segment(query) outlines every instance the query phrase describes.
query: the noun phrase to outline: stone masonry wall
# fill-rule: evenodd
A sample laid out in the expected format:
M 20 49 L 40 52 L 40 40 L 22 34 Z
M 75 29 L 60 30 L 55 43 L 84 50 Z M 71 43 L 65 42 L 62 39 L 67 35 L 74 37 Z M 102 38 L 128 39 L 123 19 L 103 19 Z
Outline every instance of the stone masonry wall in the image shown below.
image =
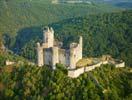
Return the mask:
M 38 66 L 43 66 L 44 64 L 43 58 L 44 60 L 43 56 L 44 58 L 43 53 L 43 49 L 40 45 L 40 43 L 37 43 L 37 60 Z
M 68 72 L 68 76 L 72 78 L 76 78 L 85 72 L 88 72 L 93 70 L 98 67 L 101 67 L 102 64 L 109 64 L 109 62 L 107 61 L 103 61 L 98 63 L 97 64 L 85 67 L 79 68 L 80 69 L 70 70 Z M 120 62 L 122 63 L 115 64 L 115 66 L 116 68 L 121 67 L 125 67 L 125 62 Z
M 52 65 L 50 66 L 55 67 L 56 63 L 60 63 L 66 65 L 64 66 L 69 66 L 69 69 L 74 69 L 76 68 L 76 64 L 81 58 L 82 60 L 82 37 L 80 37 L 78 45 L 77 43 L 72 43 L 72 46 L 74 46 L 69 48 L 71 49 L 66 50 L 68 49 L 63 49 L 59 46 L 57 45 L 53 45 L 55 44 L 54 39 L 54 30 L 51 28 L 46 27 L 43 32 L 43 42 L 40 46 L 40 43 L 37 43 L 37 48 L 38 64 L 39 66 L 43 66 L 44 64 L 48 65 Z
M 44 56 L 43 54 L 44 58 L 44 64 L 47 65 L 52 65 L 52 51 L 50 47 L 49 49 L 45 49 L 44 52 Z
M 82 47 L 83 49 L 82 44 L 82 37 L 80 37 L 79 42 L 78 44 L 74 43 L 70 44 L 70 67 L 71 69 L 75 69 L 76 68 L 76 64 L 81 58 L 82 60 Z

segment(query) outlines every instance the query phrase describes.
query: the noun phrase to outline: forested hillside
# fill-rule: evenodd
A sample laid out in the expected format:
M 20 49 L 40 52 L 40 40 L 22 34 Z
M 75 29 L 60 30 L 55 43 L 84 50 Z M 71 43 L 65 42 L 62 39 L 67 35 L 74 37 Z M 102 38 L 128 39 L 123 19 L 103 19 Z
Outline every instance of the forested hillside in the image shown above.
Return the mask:
M 77 41 L 79 35 L 82 35 L 84 39 L 83 43 L 83 55 L 84 57 L 89 56 L 100 56 L 104 54 L 111 54 L 113 57 L 118 58 L 125 60 L 126 64 L 130 66 L 132 66 L 132 28 L 131 29 L 132 25 L 131 26 L 132 20 L 132 11 L 123 11 L 125 12 L 114 13 L 96 14 L 90 15 L 85 17 L 73 18 L 55 23 L 48 26 L 52 26 L 55 30 L 55 37 L 59 40 L 64 42 L 64 46 L 68 46 L 71 41 Z M 36 51 L 36 42 L 37 42 L 42 40 L 42 27 L 29 27 L 31 28 L 26 28 L 19 31 L 17 36 L 16 38 L 16 42 L 12 48 L 13 51 L 31 60 L 35 61 Z M 10 44 L 10 41 L 7 41 L 7 44 Z M 9 40 L 9 38 L 6 39 Z
M 77 4 L 79 3 L 82 4 L 80 3 L 85 4 L 90 4 L 94 3 L 107 4 L 117 7 L 122 8 L 128 9 L 132 9 L 132 1 L 130 0 L 51 0 L 53 3 L 58 4 L 65 4 L 63 3 L 68 4 L 72 3 Z
M 91 4 L 55 4 L 51 3 L 51 0 L 0 0 L 0 100 L 88 100 L 131 100 L 132 96 L 132 31 L 132 10 L 126 11 L 104 4 L 97 3 L 98 0 L 94 0 Z M 69 78 L 67 75 L 67 70 L 62 64 L 57 64 L 57 69 L 53 70 L 48 66 L 39 67 L 36 65 L 32 66 L 30 61 L 36 62 L 36 43 L 41 42 L 43 37 L 42 34 L 44 26 L 49 26 L 54 28 L 55 34 L 55 38 L 64 43 L 64 48 L 67 48 L 71 42 L 76 41 L 77 43 L 79 35 L 83 35 L 83 57 L 94 57 L 101 56 L 105 54 L 109 54 L 116 58 L 122 59 L 126 62 L 126 66 L 123 68 L 116 68 L 112 65 L 102 65 L 101 67 L 89 72 L 83 74 L 79 77 L 75 79 Z M 15 64 L 7 66 L 5 63 L 7 60 L 16 62 Z M 7 47 L 2 49 L 3 43 Z
M 84 38 L 84 56 L 99 56 L 105 54 L 110 54 L 115 57 L 125 60 L 126 63 L 130 66 L 132 66 L 132 27 L 132 11 L 125 11 L 123 12 L 107 14 L 103 14 L 91 15 L 88 17 L 81 17 L 79 18 L 66 20 L 61 22 L 50 25 L 53 26 L 56 30 L 57 36 L 59 40 L 63 41 L 64 43 L 68 43 L 65 41 L 76 40 L 77 40 L 77 36 L 82 35 Z
M 117 69 L 116 70 L 114 66 L 106 65 L 96 69 L 94 71 L 86 73 L 75 79 L 68 78 L 66 74 L 66 71 L 59 69 L 52 71 L 45 66 L 46 67 L 41 67 L 24 65 L 22 66 L 6 66 L 2 68 L 0 68 L 0 99 L 5 100 L 10 100 L 8 99 L 15 100 L 31 99 L 36 100 L 65 100 L 69 99 L 76 100 L 88 100 L 86 99 L 95 100 L 101 100 L 99 99 L 108 100 L 122 100 L 120 99 L 127 100 L 131 100 L 132 94 L 131 95 L 132 83 L 132 75 L 129 68 Z M 62 67 L 62 65 L 58 65 L 58 69 Z
M 38 26 L 50 24 L 64 19 L 71 18 L 79 16 L 87 15 L 91 13 L 101 13 L 105 12 L 118 11 L 118 9 L 114 8 L 114 7 L 102 4 L 93 4 L 89 5 L 81 4 L 72 4 L 64 5 L 66 4 L 59 5 L 53 4 L 47 0 L 0 0 L 0 34 L 3 33 L 1 34 L 7 33 L 11 35 L 12 37 L 18 33 L 16 32 L 23 28 L 28 27 L 34 26 Z

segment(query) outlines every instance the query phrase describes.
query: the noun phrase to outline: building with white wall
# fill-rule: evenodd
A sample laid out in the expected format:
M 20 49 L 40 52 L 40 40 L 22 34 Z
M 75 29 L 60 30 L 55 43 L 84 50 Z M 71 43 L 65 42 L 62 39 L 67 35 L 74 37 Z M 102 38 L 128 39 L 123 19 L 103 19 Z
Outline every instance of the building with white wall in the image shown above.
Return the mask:
M 41 43 L 38 42 L 37 45 L 37 60 L 38 66 L 48 65 L 52 66 L 52 67 L 54 70 L 57 63 L 63 64 L 69 68 L 67 69 L 74 69 L 76 68 L 76 64 L 81 58 L 82 60 L 82 45 L 83 40 L 81 36 L 80 35 L 79 42 L 77 43 L 71 43 L 69 47 L 69 49 L 63 49 L 62 47 L 62 43 L 60 42 L 56 42 L 54 38 L 54 30 L 52 28 L 46 27 L 45 29 L 44 27 L 43 36 L 43 42 Z

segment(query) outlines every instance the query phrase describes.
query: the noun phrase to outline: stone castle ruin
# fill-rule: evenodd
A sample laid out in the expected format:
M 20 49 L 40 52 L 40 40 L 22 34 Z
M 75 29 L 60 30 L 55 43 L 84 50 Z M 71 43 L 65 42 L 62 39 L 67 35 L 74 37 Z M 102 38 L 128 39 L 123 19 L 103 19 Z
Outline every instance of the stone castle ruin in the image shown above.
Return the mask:
M 82 50 L 83 40 L 81 36 L 80 35 L 79 42 L 77 43 L 71 43 L 69 47 L 69 49 L 63 49 L 62 43 L 60 42 L 55 41 L 54 36 L 54 30 L 51 28 L 48 27 L 44 29 L 43 34 L 43 42 L 41 43 L 37 43 L 37 52 L 38 62 L 38 66 L 48 65 L 52 66 L 52 69 L 54 69 L 56 68 L 56 64 L 58 63 L 62 64 L 66 66 L 68 70 L 68 76 L 72 78 L 75 78 L 79 76 L 85 72 L 91 71 L 100 66 L 106 64 L 111 64 L 115 66 L 116 68 L 120 68 L 125 67 L 125 62 L 121 60 L 112 58 L 110 55 L 103 55 L 102 57 L 96 58 L 82 58 Z
M 62 47 L 62 43 L 60 42 L 55 41 L 54 36 L 54 30 L 52 28 L 46 27 L 45 29 L 44 27 L 43 34 L 43 42 L 41 43 L 38 42 L 37 45 L 37 56 L 38 62 L 37 60 L 38 66 L 48 65 L 52 66 L 53 69 L 55 69 L 56 64 L 59 63 L 64 65 L 67 66 L 68 69 L 74 69 L 76 68 L 76 64 L 81 58 L 82 60 L 82 45 L 83 40 L 81 36 L 80 35 L 79 42 L 80 43 L 71 43 L 69 47 L 69 49 L 63 49 Z

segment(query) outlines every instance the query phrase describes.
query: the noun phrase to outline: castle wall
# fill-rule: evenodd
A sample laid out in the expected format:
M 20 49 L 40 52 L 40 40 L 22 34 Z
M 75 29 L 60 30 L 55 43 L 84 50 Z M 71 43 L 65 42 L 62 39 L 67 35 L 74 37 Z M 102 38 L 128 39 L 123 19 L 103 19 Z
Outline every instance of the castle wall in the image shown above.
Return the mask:
M 44 58 L 44 64 L 47 65 L 52 65 L 52 52 L 51 48 L 47 48 L 49 49 L 44 49 L 44 56 L 43 54 Z
M 117 68 L 125 67 L 125 62 L 121 61 L 112 61 L 114 60 L 111 61 L 110 59 L 109 64 L 111 64 L 115 65 L 116 69 Z
M 65 50 L 63 49 L 59 49 L 59 63 L 66 65 L 66 57 Z
M 84 66 L 83 68 L 75 69 L 77 70 L 72 70 L 68 71 L 68 76 L 72 78 L 77 78 L 75 77 L 81 76 L 79 75 L 84 73 Z
M 102 63 L 103 65 L 108 64 L 110 63 L 107 61 L 102 61 L 96 64 L 85 67 L 79 68 L 80 69 L 70 70 L 68 72 L 68 76 L 72 78 L 76 78 L 85 72 L 88 72 L 93 70 L 98 67 L 101 67 Z M 114 64 L 116 68 L 125 67 L 125 62 L 120 62 L 122 63 Z
M 76 68 L 76 64 L 81 58 L 82 60 L 82 56 L 79 51 L 80 51 L 80 45 L 76 45 L 78 46 L 75 48 L 70 49 L 70 51 L 68 50 L 58 48 L 58 49 L 56 48 L 55 50 L 55 47 L 49 48 L 47 46 L 48 44 L 47 43 L 43 43 L 41 47 L 39 47 L 37 53 L 38 51 L 38 65 L 41 66 L 45 64 L 48 65 L 55 65 L 55 62 L 58 63 L 64 64 L 66 66 L 70 66 L 71 69 L 75 69 Z
M 76 62 L 75 58 L 76 54 L 75 56 L 75 50 L 74 49 L 70 49 L 70 69 L 75 69 L 76 67 Z
M 70 59 L 69 61 L 70 57 L 70 53 L 69 50 L 66 50 L 66 62 L 65 66 L 68 66 L 69 68 L 70 63 Z
M 7 60 L 5 61 L 7 62 L 5 62 L 7 66 L 10 65 L 16 64 L 15 63 L 15 62 Z
M 104 64 L 109 64 L 109 62 L 107 61 L 102 61 L 102 64 L 106 65 Z
M 75 62 L 78 62 L 81 58 L 82 60 L 82 56 L 80 48 L 81 48 L 79 44 L 76 49 L 75 47 Z
M 125 62 L 121 62 L 123 63 L 115 64 L 115 66 L 116 68 L 125 67 Z
M 54 32 L 52 28 L 46 28 L 43 32 L 43 43 L 47 43 L 47 48 L 53 47 L 54 43 Z
M 56 64 L 59 63 L 59 48 L 57 47 L 53 47 L 52 50 L 52 65 L 53 69 L 56 69 Z
M 71 69 L 75 69 L 76 68 L 76 64 L 81 58 L 82 60 L 82 37 L 80 37 L 79 42 L 79 44 L 73 43 L 70 44 L 70 67 Z
M 81 58 L 82 60 L 82 37 L 80 37 L 78 45 L 77 43 L 75 43 L 71 44 L 70 49 L 70 50 L 61 49 L 62 43 L 55 43 L 54 40 L 54 30 L 52 28 L 48 28 L 48 27 L 44 29 L 43 34 L 43 41 L 42 45 L 38 44 L 37 50 L 38 56 L 38 64 L 39 66 L 43 66 L 44 64 L 49 65 L 50 65 L 55 68 L 56 63 L 59 63 L 64 64 L 64 65 L 69 67 L 69 69 L 74 69 L 76 68 L 76 64 Z M 57 45 L 54 45 L 55 44 Z
M 40 47 L 40 43 L 37 43 L 37 58 L 38 62 L 37 60 L 38 66 L 43 66 L 44 64 L 43 57 L 44 59 L 43 53 L 43 49 L 44 48 Z
M 85 67 L 85 72 L 91 71 L 92 70 L 96 68 L 94 67 L 96 66 L 93 65 Z
M 116 68 L 121 67 L 125 67 L 125 62 L 120 61 L 116 60 L 117 61 L 113 60 L 107 59 L 107 57 L 105 57 L 105 60 L 99 62 L 93 65 L 76 69 L 76 63 L 81 59 L 82 59 L 83 40 L 82 37 L 80 37 L 78 45 L 77 43 L 72 43 L 70 44 L 70 48 L 69 50 L 63 49 L 61 49 L 62 43 L 56 42 L 55 44 L 54 39 L 54 32 L 52 28 L 46 28 L 46 30 L 44 30 L 44 33 L 43 42 L 40 46 L 40 43 L 37 43 L 37 52 L 38 62 L 38 66 L 48 65 L 52 66 L 53 70 L 54 69 L 56 68 L 56 64 L 59 63 L 63 64 L 64 65 L 69 69 L 71 69 L 68 72 L 68 76 L 74 78 L 78 77 L 81 74 L 85 72 L 87 72 L 93 70 L 97 67 L 99 67 L 103 64 L 111 64 L 115 65 Z M 9 64 L 11 63 L 9 62 L 8 62 Z M 110 58 L 109 56 L 108 58 Z

